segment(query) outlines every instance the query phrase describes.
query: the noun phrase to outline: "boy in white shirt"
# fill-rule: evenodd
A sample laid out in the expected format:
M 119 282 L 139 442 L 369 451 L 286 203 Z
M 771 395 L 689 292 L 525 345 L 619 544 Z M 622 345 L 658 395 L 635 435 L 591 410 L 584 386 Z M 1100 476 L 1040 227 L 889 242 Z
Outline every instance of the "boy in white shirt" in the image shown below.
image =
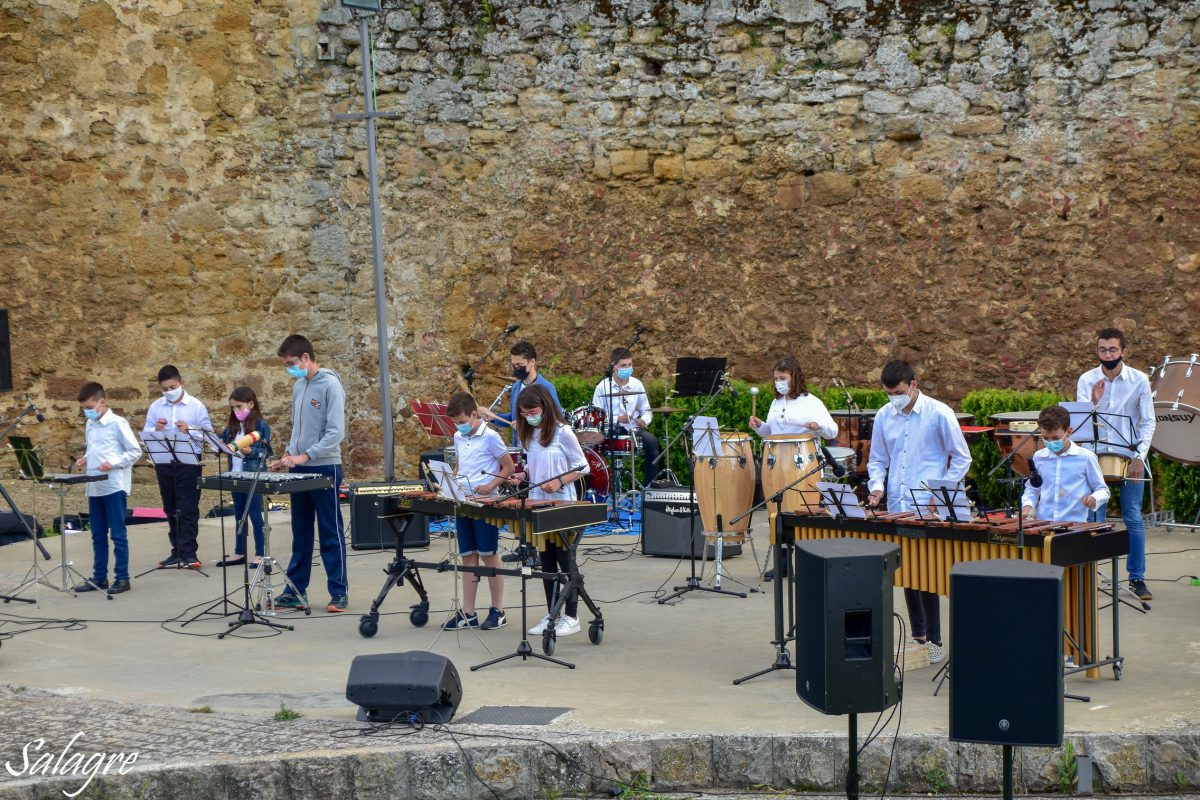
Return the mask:
M 88 475 L 105 475 L 107 480 L 86 483 L 94 557 L 92 580 L 73 587 L 76 592 L 107 590 L 108 594 L 124 593 L 130 589 L 128 544 L 125 521 L 126 501 L 131 489 L 132 466 L 142 455 L 142 450 L 127 421 L 110 410 L 101 383 L 87 382 L 80 389 L 76 398 L 86 419 L 86 454 L 75 461 L 75 468 L 87 468 Z M 108 539 L 110 535 L 113 543 L 114 567 L 114 580 L 110 587 L 108 579 Z
M 1072 442 L 1069 412 L 1061 406 L 1055 405 L 1044 409 L 1039 413 L 1038 424 L 1045 447 L 1036 452 L 1031 461 L 1032 469 L 1022 497 L 1022 514 L 1025 518 L 1058 521 L 1086 521 L 1091 510 L 1104 507 L 1110 496 L 1096 455 Z
M 456 393 L 451 397 L 446 412 L 458 429 L 454 436 L 457 459 L 456 474 L 465 479 L 474 495 L 484 497 L 492 496 L 503 482 L 515 472 L 515 466 L 500 435 L 485 423 L 474 397 L 465 393 Z M 442 626 L 446 631 L 477 627 L 486 631 L 507 625 L 503 602 L 503 575 L 488 576 L 491 605 L 487 619 L 480 625 L 476 609 L 479 576 L 471 572 L 463 572 L 463 607 Z M 501 568 L 498 527 L 482 520 L 459 516 L 456 520 L 459 551 L 465 566 L 477 566 L 481 561 L 488 567 Z
M 618 436 L 627 433 L 638 438 L 642 450 L 644 485 L 648 486 L 654 482 L 659 470 L 657 462 L 661 449 L 658 439 L 648 430 L 652 417 L 648 396 L 643 383 L 632 375 L 634 371 L 632 353 L 628 348 L 618 347 L 612 351 L 613 377 L 602 380 L 596 387 L 593 394 L 592 405 L 603 410 L 607 419 L 606 428 L 609 436 Z M 619 397 L 608 396 L 617 393 L 626 393 Z

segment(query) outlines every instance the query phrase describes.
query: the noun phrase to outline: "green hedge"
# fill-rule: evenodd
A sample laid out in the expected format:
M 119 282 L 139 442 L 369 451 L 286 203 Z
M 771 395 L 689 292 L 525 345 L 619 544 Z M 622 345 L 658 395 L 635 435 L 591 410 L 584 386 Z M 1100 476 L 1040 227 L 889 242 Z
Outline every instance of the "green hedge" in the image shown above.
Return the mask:
M 1177 521 L 1190 521 L 1200 508 L 1200 468 L 1168 462 L 1155 456 L 1150 464 L 1155 476 L 1156 494 L 1161 495 L 1163 507 L 1174 510 Z M 1034 390 L 986 389 L 969 392 L 960 404 L 963 412 L 973 415 L 977 425 L 988 425 L 991 415 L 1004 412 L 1037 410 L 1066 399 L 1054 392 Z M 1003 501 L 1004 486 L 985 476 L 1001 459 L 993 438 L 981 438 L 970 446 L 973 460 L 971 473 L 979 486 L 981 502 L 988 507 L 995 507 Z M 747 431 L 751 404 L 750 383 L 734 379 L 731 383 L 738 392 L 737 399 L 725 391 L 706 412 L 720 419 L 723 429 Z M 593 391 L 600 378 L 567 375 L 552 378 L 562 404 L 568 413 L 574 408 L 590 404 Z M 886 393 L 875 387 L 847 387 L 858 408 L 871 409 L 882 407 L 886 402 Z M 686 413 L 670 415 L 670 432 L 674 437 L 688 417 L 699 410 L 705 398 L 672 398 L 671 405 L 686 409 Z M 839 387 L 813 387 L 809 389 L 831 409 L 846 409 L 845 394 Z M 686 481 L 689 474 L 685 449 L 681 440 L 672 447 L 671 468 L 681 480 Z M 646 382 L 650 406 L 662 406 L 667 387 L 662 379 Z M 773 393 L 771 383 L 759 384 L 758 411 L 760 418 L 769 407 Z M 650 429 L 665 446 L 665 415 L 655 414 Z

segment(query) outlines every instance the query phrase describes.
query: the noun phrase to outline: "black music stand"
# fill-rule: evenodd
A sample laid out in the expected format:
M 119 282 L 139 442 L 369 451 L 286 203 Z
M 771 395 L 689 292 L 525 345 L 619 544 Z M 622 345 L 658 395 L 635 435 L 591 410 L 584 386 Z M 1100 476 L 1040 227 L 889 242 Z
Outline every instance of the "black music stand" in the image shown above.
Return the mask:
M 194 463 L 200 465 L 199 457 L 191 448 L 192 437 L 169 429 L 161 431 L 141 431 L 142 441 L 153 464 L 171 464 L 178 465 Z M 170 569 L 191 571 L 206 577 L 210 576 L 200 568 L 187 566 L 179 563 L 169 567 L 157 565 L 133 577 L 139 578 L 156 571 Z M 177 506 L 175 513 L 176 532 L 180 530 L 180 510 Z M 186 450 L 176 447 L 186 441 L 187 445 Z

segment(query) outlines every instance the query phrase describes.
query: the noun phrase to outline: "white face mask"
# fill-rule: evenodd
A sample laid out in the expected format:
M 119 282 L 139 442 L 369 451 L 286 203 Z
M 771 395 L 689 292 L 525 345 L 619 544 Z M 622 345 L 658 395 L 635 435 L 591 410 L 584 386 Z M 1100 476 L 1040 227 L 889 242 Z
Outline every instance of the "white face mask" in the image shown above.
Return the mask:
M 790 380 L 786 379 L 778 380 L 774 383 L 777 393 L 785 396 L 789 394 L 790 388 Z
M 183 387 L 178 387 L 175 389 L 163 392 L 164 398 L 169 402 L 173 403 L 178 401 L 181 397 L 183 393 Z
M 902 411 L 907 406 L 911 400 L 910 396 L 907 394 L 893 395 L 889 395 L 888 400 L 898 411 Z

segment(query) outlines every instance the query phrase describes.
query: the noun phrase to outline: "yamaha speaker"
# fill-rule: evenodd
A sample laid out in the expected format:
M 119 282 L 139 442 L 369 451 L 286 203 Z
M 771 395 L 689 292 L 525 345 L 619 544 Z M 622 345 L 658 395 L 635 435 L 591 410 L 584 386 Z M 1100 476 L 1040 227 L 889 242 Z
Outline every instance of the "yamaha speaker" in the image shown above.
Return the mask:
M 1064 725 L 1063 633 L 1064 599 L 1063 568 L 1013 558 L 954 564 L 950 576 L 950 651 L 951 663 L 949 736 L 950 740 L 1003 745 L 1058 747 L 1063 743 Z
M 462 684 L 455 666 L 446 657 L 426 651 L 410 651 L 398 653 L 364 655 L 355 657 L 352 661 L 346 689 L 346 698 L 360 707 L 357 720 L 374 722 L 407 721 L 413 714 L 426 723 L 445 723 L 451 720 L 462 698 Z
M 402 492 L 423 491 L 428 487 L 421 481 L 411 480 L 351 484 L 349 488 L 351 547 L 356 550 L 373 549 L 391 549 L 395 547 L 397 534 L 402 533 L 405 547 L 426 547 L 430 542 L 428 518 L 423 514 L 406 511 L 400 507 L 400 499 L 396 495 Z
M 694 492 L 690 487 L 668 486 L 646 490 L 643 495 L 642 516 L 642 551 L 644 555 L 656 556 L 700 558 L 705 541 L 699 509 L 695 502 Z M 723 559 L 741 555 L 742 544 L 726 542 L 722 549 Z M 708 543 L 704 558 L 713 559 L 716 554 L 715 543 Z
M 796 640 L 797 651 L 796 674 L 797 693 L 804 702 L 823 713 L 833 715 L 879 712 L 894 705 L 899 697 L 894 658 L 893 607 L 893 575 L 901 559 L 897 545 L 867 540 L 845 538 L 804 542 L 797 545 L 795 578 L 797 607 Z
M 0 391 L 9 391 L 13 389 L 11 362 L 11 343 L 9 334 L 8 309 L 0 309 Z

